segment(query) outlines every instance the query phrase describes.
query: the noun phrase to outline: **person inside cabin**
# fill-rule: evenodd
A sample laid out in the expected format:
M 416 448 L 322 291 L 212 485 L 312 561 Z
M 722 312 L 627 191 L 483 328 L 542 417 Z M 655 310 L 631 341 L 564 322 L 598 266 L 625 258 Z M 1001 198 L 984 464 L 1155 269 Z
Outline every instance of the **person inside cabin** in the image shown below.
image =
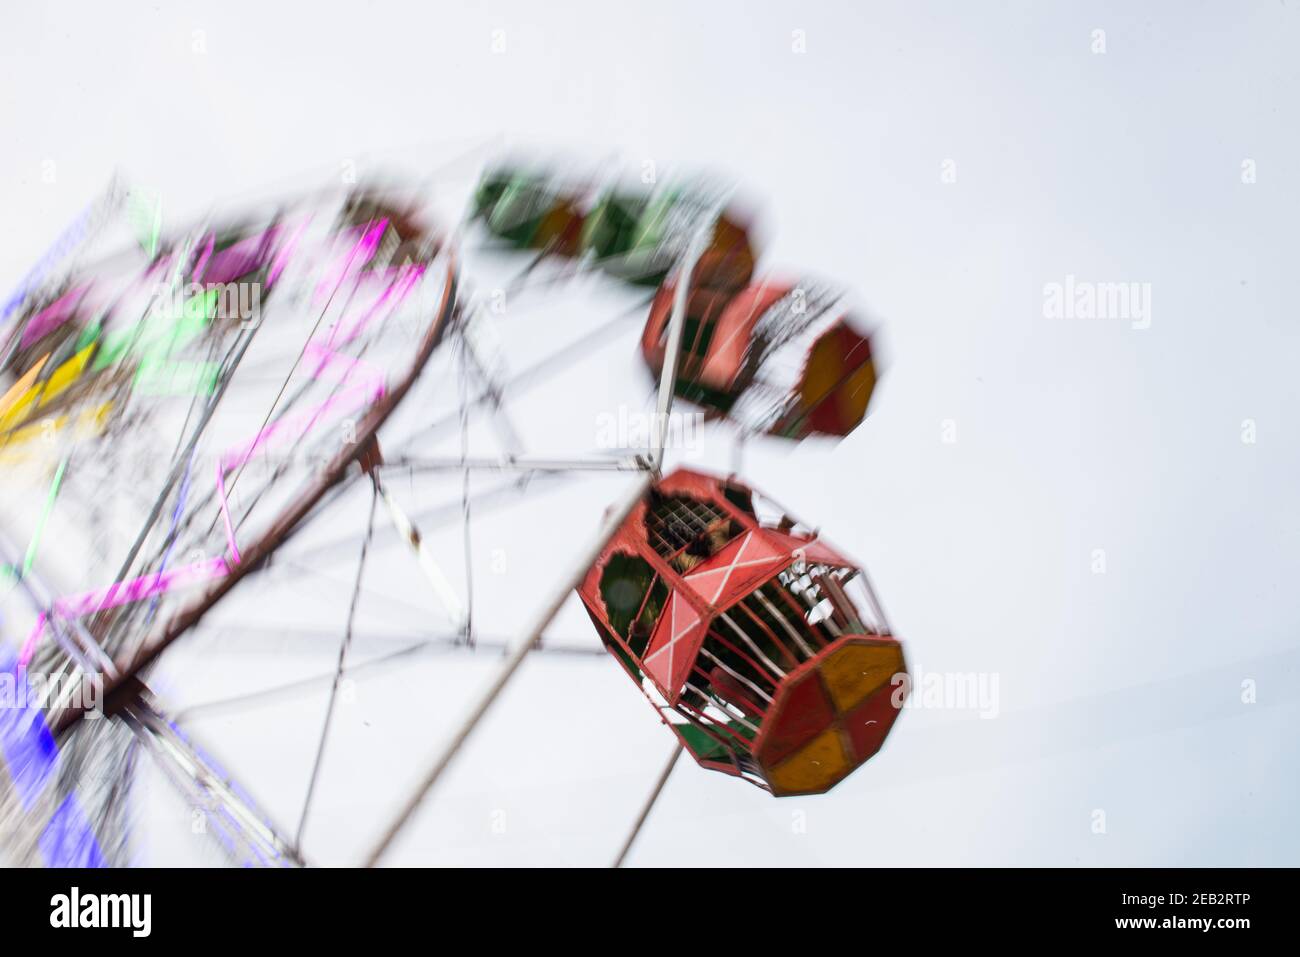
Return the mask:
M 651 625 L 642 618 L 638 618 L 631 623 L 628 634 L 628 645 L 636 656 L 643 656 L 651 635 Z
M 683 550 L 673 557 L 673 564 L 678 572 L 687 573 L 720 551 L 730 539 L 729 522 L 719 522 L 691 538 Z

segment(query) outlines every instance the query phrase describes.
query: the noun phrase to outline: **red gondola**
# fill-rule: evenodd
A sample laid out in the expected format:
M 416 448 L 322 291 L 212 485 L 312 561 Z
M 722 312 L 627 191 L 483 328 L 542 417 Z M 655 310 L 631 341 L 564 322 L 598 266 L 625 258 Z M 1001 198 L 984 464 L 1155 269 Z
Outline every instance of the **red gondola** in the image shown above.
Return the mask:
M 846 436 L 864 419 L 877 377 L 870 340 L 838 306 L 839 295 L 816 284 L 766 280 L 740 290 L 694 283 L 688 296 L 675 394 L 704 408 L 714 415 L 729 417 L 751 431 L 799 439 L 815 434 Z M 657 377 L 662 369 L 676 285 L 671 279 L 661 287 L 651 307 L 641 342 L 643 358 Z
M 880 749 L 908 690 L 901 644 L 891 635 L 862 569 L 740 481 L 682 469 L 657 482 L 620 527 L 577 589 L 606 645 L 652 701 L 701 766 L 743 776 L 779 796 L 825 792 Z

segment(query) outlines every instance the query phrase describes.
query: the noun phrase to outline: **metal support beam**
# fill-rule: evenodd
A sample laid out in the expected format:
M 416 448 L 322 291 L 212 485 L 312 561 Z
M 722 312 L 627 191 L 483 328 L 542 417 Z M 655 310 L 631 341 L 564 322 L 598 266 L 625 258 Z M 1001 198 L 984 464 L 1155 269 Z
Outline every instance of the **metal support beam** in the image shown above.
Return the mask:
M 608 459 L 594 457 L 552 458 L 507 454 L 498 456 L 483 456 L 462 458 L 449 456 L 444 458 L 400 457 L 386 459 L 381 468 L 414 470 L 418 472 L 475 470 L 490 471 L 558 472 L 577 471 L 644 471 L 648 464 L 639 456 Z
M 621 868 L 627 856 L 665 785 L 683 751 L 683 746 L 679 741 L 657 780 L 655 785 L 623 845 L 613 865 L 614 868 Z
M 422 778 L 393 821 L 386 829 L 364 862 L 368 868 L 378 865 L 421 804 L 486 714 L 555 616 L 574 587 L 579 583 L 623 522 L 650 487 L 652 475 L 648 472 L 639 478 L 616 506 L 607 512 L 599 533 L 577 558 L 558 586 L 531 629 L 513 648 L 494 679 Z
M 262 810 L 252 805 L 246 796 L 240 794 L 228 777 L 142 695 L 130 703 L 123 715 L 124 720 L 154 752 L 168 777 L 190 797 L 200 799 L 204 805 L 220 812 L 226 823 L 222 829 L 253 858 L 237 861 L 246 864 L 305 866 L 305 862 L 289 838 L 279 832 Z
M 703 221 L 692 236 L 685 255 L 679 266 L 661 376 L 658 391 L 654 438 L 651 455 L 654 472 L 661 473 L 668 430 L 668 419 L 673 403 L 680 348 L 691 281 L 695 267 L 704 250 L 721 212 L 720 204 Z

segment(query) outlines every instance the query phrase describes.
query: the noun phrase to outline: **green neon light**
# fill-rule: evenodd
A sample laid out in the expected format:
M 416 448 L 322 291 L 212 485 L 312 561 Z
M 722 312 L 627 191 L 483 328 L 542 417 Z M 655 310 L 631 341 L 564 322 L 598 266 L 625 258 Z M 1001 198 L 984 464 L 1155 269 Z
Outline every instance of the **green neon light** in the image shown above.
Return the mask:
M 25 576 L 29 573 L 36 556 L 48 518 L 51 512 L 60 487 L 68 459 L 64 458 L 60 463 L 47 494 L 46 499 L 24 559 L 20 576 Z
M 6 592 L 24 578 L 31 570 L 42 539 L 47 521 L 52 510 L 61 484 L 68 460 L 66 456 L 60 463 L 50 486 L 34 532 L 27 549 L 20 570 L 8 564 L 0 565 L 0 579 L 4 579 L 4 587 Z

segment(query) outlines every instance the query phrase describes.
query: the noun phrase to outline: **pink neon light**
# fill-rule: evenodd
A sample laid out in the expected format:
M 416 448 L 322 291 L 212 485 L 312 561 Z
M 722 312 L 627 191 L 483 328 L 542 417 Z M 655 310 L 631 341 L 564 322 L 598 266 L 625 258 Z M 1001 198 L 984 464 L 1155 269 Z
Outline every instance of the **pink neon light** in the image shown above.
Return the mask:
M 310 342 L 303 356 L 317 361 L 312 373 L 314 378 L 320 378 L 330 367 L 344 365 L 345 371 L 335 379 L 338 384 L 345 384 L 352 380 L 373 385 L 380 396 L 386 390 L 382 373 L 376 366 L 359 358 L 355 358 Z
M 385 390 L 382 383 L 371 383 L 355 386 L 332 397 L 319 405 L 277 420 L 263 429 L 249 442 L 231 448 L 221 458 L 219 468 L 223 474 L 246 464 L 253 456 L 287 435 L 295 437 L 306 434 L 323 414 L 338 409 L 345 412 L 362 405 L 382 395 Z M 219 491 L 224 500 L 224 489 L 219 486 Z
M 47 618 L 46 613 L 42 612 L 38 616 L 35 626 L 21 648 L 17 664 L 21 667 L 25 667 L 29 664 L 38 643 L 43 633 Z
M 75 619 L 103 610 L 142 600 L 178 588 L 219 577 L 229 572 L 229 566 L 223 557 L 217 557 L 166 571 L 153 573 L 133 579 L 112 584 L 103 588 L 63 597 L 56 600 L 52 609 L 62 618 Z M 29 664 L 48 622 L 48 615 L 42 611 L 21 649 L 18 662 L 22 666 Z
M 311 430 L 325 414 L 336 411 L 346 412 L 379 398 L 387 391 L 383 375 L 373 366 L 331 349 L 336 330 L 332 330 L 324 345 L 309 341 L 303 355 L 310 353 L 316 364 L 310 373 L 316 379 L 329 367 L 341 364 L 346 366 L 339 383 L 346 383 L 357 372 L 361 373 L 362 382 L 314 407 L 288 417 L 282 417 L 258 432 L 251 441 L 232 447 L 219 460 L 217 468 L 217 489 L 232 560 L 236 564 L 240 561 L 224 485 L 226 471 L 245 465 L 252 456 L 285 435 L 301 436 Z M 377 247 L 388 221 L 382 218 L 365 229 L 339 272 L 335 291 L 352 271 L 352 265 L 359 253 L 369 257 Z M 423 270 L 421 266 L 410 271 L 382 295 L 379 302 L 384 303 L 390 298 L 396 286 L 402 286 L 395 304 L 403 299 Z M 351 342 L 378 312 L 372 307 L 362 319 L 353 324 L 345 341 Z
M 388 315 L 404 300 L 416 283 L 423 275 L 425 268 L 424 264 L 412 265 L 408 264 L 398 269 L 395 281 L 389 283 L 380 296 L 356 321 L 347 326 L 347 332 L 338 344 L 346 344 L 357 338 L 365 328 L 371 324 L 378 315 Z M 327 346 L 335 344 L 335 340 L 345 325 L 341 321 L 331 331 L 326 343 Z
M 285 267 L 296 248 L 300 237 L 313 217 L 308 216 L 297 228 L 286 244 L 277 252 L 269 270 L 267 283 L 268 287 L 274 284 Z
M 63 617 L 76 618 L 95 612 L 136 602 L 172 589 L 202 582 L 225 573 L 229 569 L 226 560 L 219 556 L 160 572 L 155 572 L 107 587 L 61 598 L 55 602 L 55 608 Z
M 328 298 L 325 290 L 331 287 L 336 291 L 354 270 L 353 264 L 360 252 L 362 262 L 367 261 L 377 249 L 388 223 L 387 218 L 382 218 L 367 227 L 360 228 L 361 238 L 344 260 L 341 266 L 337 267 L 325 276 L 318 285 L 314 297 L 314 302 L 319 305 Z M 356 232 L 359 228 L 354 228 L 351 232 Z
M 216 483 L 221 511 L 227 538 L 228 546 L 234 563 L 238 564 L 240 560 L 239 552 L 236 544 L 234 530 L 230 515 L 224 483 L 224 473 L 222 464 L 218 463 L 216 469 Z
M 327 411 L 338 409 L 345 411 L 379 398 L 387 391 L 383 375 L 374 365 L 329 348 L 334 334 L 323 344 L 308 342 L 307 351 L 317 363 L 312 374 L 317 379 L 328 369 L 343 366 L 338 382 L 342 385 L 355 378 L 359 383 L 314 407 L 275 422 L 259 432 L 250 442 L 229 449 L 217 464 L 216 485 L 231 558 L 217 557 L 174 569 L 114 583 L 103 588 L 56 599 L 52 610 L 62 617 L 73 618 L 162 594 L 177 588 L 220 577 L 240 561 L 224 483 L 226 472 L 247 462 L 250 457 L 308 418 L 298 434 L 306 434 Z M 398 277 L 366 314 L 351 326 L 343 343 L 350 342 L 381 312 L 378 307 L 397 295 L 387 313 L 403 300 L 425 269 L 423 265 L 398 270 Z M 349 273 L 354 256 L 365 248 L 372 254 L 388 220 L 382 220 L 364 232 L 338 276 L 340 285 Z M 43 611 L 20 651 L 19 664 L 25 667 L 32 658 L 49 620 Z M 272 265 L 272 279 L 285 267 L 279 257 L 294 246 L 307 223 L 303 223 Z M 211 235 L 193 275 L 200 277 L 215 244 Z

